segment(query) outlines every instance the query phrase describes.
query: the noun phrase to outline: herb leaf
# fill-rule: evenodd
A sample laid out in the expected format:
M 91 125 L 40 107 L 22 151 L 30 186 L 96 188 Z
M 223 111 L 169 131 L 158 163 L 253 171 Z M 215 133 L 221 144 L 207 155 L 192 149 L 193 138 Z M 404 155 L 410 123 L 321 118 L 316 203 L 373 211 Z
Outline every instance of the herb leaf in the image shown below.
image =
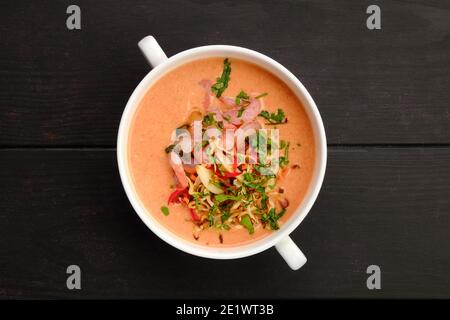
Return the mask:
M 239 94 L 236 96 L 235 101 L 236 105 L 240 105 L 242 101 L 248 102 L 250 98 L 248 94 L 242 90 L 241 90 Z
M 266 92 L 264 93 L 263 93 L 255 97 L 255 99 L 258 99 L 266 96 L 269 94 Z
M 216 83 L 213 85 L 211 87 L 212 92 L 215 93 L 217 98 L 221 96 L 228 86 L 228 82 L 230 81 L 231 68 L 231 64 L 228 59 L 227 57 L 224 61 L 224 63 L 223 70 L 221 76 L 216 79 Z
M 262 217 L 262 221 L 269 224 L 272 230 L 277 230 L 279 229 L 278 220 L 285 214 L 286 210 L 286 209 L 281 210 L 278 214 L 276 213 L 275 208 L 271 208 L 268 213 L 263 215 Z
M 209 211 L 208 216 L 209 225 L 212 226 L 214 225 L 215 220 L 214 216 L 217 209 L 216 205 L 213 205 Z
M 213 113 L 209 113 L 205 115 L 202 122 L 203 122 L 203 125 L 208 126 L 215 125 L 217 122 L 215 118 L 215 114 Z
M 242 107 L 238 110 L 237 117 L 240 118 L 242 116 L 244 111 L 245 111 L 245 107 L 244 106 L 240 106 Z
M 169 214 L 169 210 L 168 207 L 164 206 L 161 207 L 161 212 L 166 216 L 170 215 Z
M 271 124 L 279 124 L 286 123 L 287 121 L 284 111 L 282 109 L 278 109 L 277 112 L 278 113 L 269 113 L 268 111 L 264 110 L 260 112 L 259 116 L 263 117 L 264 118 Z
M 229 212 L 225 212 L 221 215 L 221 219 L 222 223 L 225 223 L 230 216 L 230 213 Z
M 254 232 L 254 227 L 249 216 L 248 215 L 244 215 L 242 218 L 240 223 L 248 230 L 249 234 L 253 234 Z
M 174 150 L 175 144 L 172 144 L 170 145 L 165 148 L 165 151 L 168 155 L 168 153 L 172 152 L 173 148 Z

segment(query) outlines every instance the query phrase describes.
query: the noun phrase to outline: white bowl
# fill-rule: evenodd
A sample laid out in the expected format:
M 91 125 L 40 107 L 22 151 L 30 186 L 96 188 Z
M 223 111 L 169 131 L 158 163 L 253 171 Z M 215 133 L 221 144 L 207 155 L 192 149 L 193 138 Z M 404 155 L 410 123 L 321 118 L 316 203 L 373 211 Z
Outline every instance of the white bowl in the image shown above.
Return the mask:
M 309 212 L 317 197 L 323 181 L 326 167 L 327 155 L 327 146 L 325 132 L 320 114 L 314 101 L 303 85 L 293 74 L 280 64 L 272 59 L 258 52 L 240 47 L 223 45 L 214 45 L 199 47 L 187 50 L 168 58 L 152 36 L 148 36 L 139 42 L 139 46 L 147 59 L 153 67 L 136 88 L 129 99 L 122 116 L 118 133 L 117 148 L 117 156 L 120 175 L 125 191 L 134 209 L 145 224 L 158 236 L 171 245 L 185 252 L 198 256 L 217 259 L 232 259 L 246 257 L 263 251 L 274 246 L 292 269 L 297 270 L 306 262 L 306 258 L 300 250 L 290 238 L 289 234 L 299 225 Z M 225 57 L 245 60 L 253 63 L 274 74 L 286 84 L 296 95 L 303 105 L 311 123 L 314 135 L 316 148 L 314 172 L 307 192 L 301 204 L 277 232 L 248 244 L 222 248 L 202 246 L 184 239 L 173 233 L 160 224 L 144 206 L 140 200 L 133 185 L 128 164 L 127 145 L 130 125 L 139 103 L 151 85 L 168 72 L 187 62 L 210 57 Z

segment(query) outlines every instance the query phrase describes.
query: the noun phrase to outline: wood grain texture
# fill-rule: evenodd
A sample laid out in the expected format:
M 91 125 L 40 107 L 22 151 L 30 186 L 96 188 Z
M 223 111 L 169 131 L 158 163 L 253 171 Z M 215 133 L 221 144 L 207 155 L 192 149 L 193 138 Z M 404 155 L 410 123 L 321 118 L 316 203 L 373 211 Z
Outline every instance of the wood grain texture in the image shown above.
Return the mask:
M 425 143 L 450 144 L 448 125 L 450 118 L 449 108 L 450 6 L 446 1 L 377 1 L 382 10 L 382 31 L 370 31 L 365 28 L 366 8 L 372 2 L 350 1 L 241 1 L 171 0 L 163 1 L 131 0 L 124 2 L 99 0 L 95 1 L 77 0 L 82 10 L 82 31 L 68 31 L 65 26 L 66 10 L 71 1 L 28 1 L 18 0 L 0 5 L 0 33 L 2 41 L 0 53 L 0 146 L 114 146 L 120 117 L 129 95 L 149 69 L 135 44 L 145 35 L 154 34 L 169 55 L 192 47 L 210 44 L 233 44 L 257 50 L 277 59 L 301 79 L 315 99 L 323 116 L 330 144 Z
M 292 272 L 273 249 L 252 257 L 231 261 L 218 261 L 199 258 L 185 254 L 164 243 L 145 227 L 129 205 L 119 181 L 114 150 L 0 150 L 0 297 L 17 298 L 238 298 L 307 298 L 356 297 L 360 298 L 417 297 L 450 297 L 450 291 L 450 248 L 449 233 L 450 225 L 448 188 L 450 179 L 450 150 L 446 148 L 331 148 L 329 156 L 329 164 L 324 186 L 318 200 L 311 213 L 292 235 L 310 260 L 301 271 Z M 82 269 L 82 291 L 75 292 L 65 289 L 66 266 L 77 263 Z M 366 267 L 372 264 L 380 265 L 382 272 L 382 291 L 366 290 Z

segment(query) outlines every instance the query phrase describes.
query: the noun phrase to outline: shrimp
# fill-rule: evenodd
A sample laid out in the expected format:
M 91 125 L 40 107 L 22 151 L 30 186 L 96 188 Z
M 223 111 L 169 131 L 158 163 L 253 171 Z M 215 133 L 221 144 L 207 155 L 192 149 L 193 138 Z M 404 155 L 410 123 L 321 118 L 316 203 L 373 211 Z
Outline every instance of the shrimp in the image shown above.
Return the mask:
M 185 188 L 188 187 L 188 178 L 186 175 L 181 159 L 176 153 L 172 152 L 169 156 L 169 161 L 174 172 L 177 178 L 179 184 L 181 188 Z

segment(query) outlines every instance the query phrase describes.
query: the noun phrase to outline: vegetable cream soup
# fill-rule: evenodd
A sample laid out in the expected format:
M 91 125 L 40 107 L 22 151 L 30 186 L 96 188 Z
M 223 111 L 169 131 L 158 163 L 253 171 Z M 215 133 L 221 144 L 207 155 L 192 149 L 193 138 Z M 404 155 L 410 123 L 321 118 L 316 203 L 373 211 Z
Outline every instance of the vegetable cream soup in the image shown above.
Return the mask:
M 315 150 L 313 134 L 309 120 L 301 103 L 287 86 L 274 75 L 255 65 L 241 60 L 223 57 L 198 60 L 183 65 L 168 73 L 151 86 L 143 98 L 133 119 L 130 129 L 128 153 L 131 175 L 138 196 L 148 211 L 161 225 L 180 237 L 202 245 L 220 247 L 241 245 L 259 239 L 277 231 L 296 210 L 306 194 L 313 172 Z

